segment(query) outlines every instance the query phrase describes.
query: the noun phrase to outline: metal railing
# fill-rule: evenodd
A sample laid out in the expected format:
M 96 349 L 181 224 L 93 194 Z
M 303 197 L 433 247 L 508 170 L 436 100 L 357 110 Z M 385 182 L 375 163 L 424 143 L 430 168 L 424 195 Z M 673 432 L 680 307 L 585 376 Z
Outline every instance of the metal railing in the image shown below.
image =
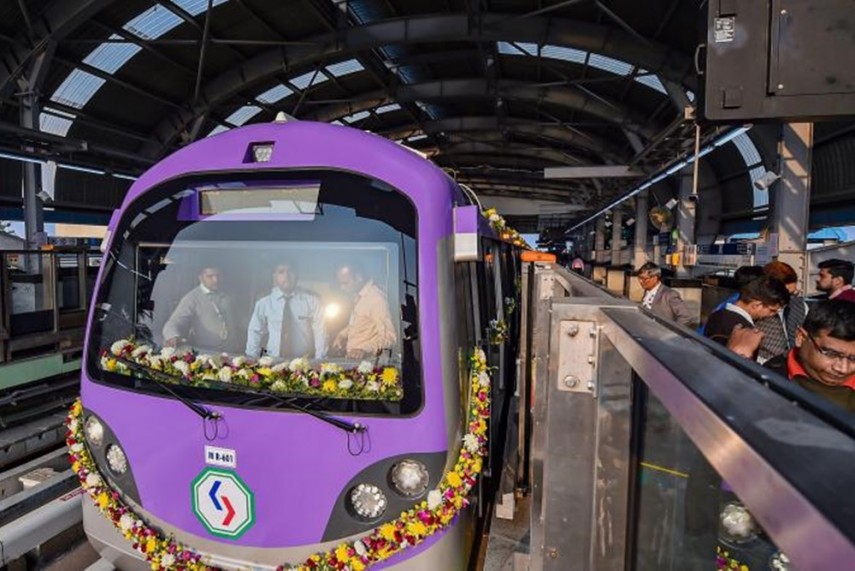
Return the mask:
M 530 446 L 532 495 L 530 570 L 713 569 L 717 561 L 747 563 L 752 568 L 767 568 L 773 558 L 788 558 L 797 570 L 855 569 L 855 502 L 845 501 L 855 487 L 855 431 L 852 416 L 757 366 L 735 356 L 680 327 L 659 321 L 626 300 L 614 298 L 588 281 L 554 266 L 540 265 L 529 270 L 533 293 L 529 309 L 530 367 L 524 381 L 532 390 Z

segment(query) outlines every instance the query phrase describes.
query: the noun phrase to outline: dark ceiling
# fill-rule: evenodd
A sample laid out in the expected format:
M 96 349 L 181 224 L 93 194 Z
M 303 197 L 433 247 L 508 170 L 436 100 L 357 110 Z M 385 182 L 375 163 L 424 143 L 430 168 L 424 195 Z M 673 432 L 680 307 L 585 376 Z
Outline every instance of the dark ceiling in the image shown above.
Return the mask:
M 577 214 L 591 213 L 638 180 L 629 178 L 545 179 L 544 167 L 627 165 L 649 174 L 691 147 L 695 127 L 683 115 L 698 88 L 693 62 L 704 0 L 427 1 L 421 0 L 8 0 L 0 3 L 0 150 L 47 155 L 72 163 L 132 176 L 184 144 L 222 129 L 273 119 L 280 110 L 297 118 L 339 122 L 396 139 L 431 156 L 434 161 L 481 194 L 553 201 L 576 206 Z M 128 183 L 122 178 L 64 199 L 70 205 L 114 206 Z M 21 129 L 30 104 L 41 113 L 41 133 Z

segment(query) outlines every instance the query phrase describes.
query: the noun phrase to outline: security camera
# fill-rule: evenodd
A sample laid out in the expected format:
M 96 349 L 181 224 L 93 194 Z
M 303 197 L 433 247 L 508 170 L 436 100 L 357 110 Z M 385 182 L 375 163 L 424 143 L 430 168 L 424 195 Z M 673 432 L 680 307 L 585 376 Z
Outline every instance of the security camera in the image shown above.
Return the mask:
M 688 195 L 687 199 L 692 202 L 699 202 L 700 198 L 698 194 L 695 194 L 693 193 Z
M 755 187 L 759 190 L 766 190 L 782 176 L 776 173 L 771 171 L 767 171 L 766 173 L 759 178 L 753 183 Z

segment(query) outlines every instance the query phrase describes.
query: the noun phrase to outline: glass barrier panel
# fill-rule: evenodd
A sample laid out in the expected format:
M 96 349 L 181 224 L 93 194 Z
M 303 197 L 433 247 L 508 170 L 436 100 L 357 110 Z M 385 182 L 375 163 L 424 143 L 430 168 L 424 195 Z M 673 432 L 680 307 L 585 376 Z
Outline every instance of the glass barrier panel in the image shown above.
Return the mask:
M 56 253 L 56 265 L 58 270 L 56 291 L 58 296 L 56 302 L 60 311 L 68 311 L 80 309 L 82 306 L 79 275 L 80 270 L 79 265 L 79 255 L 76 253 Z
M 50 254 L 15 254 L 11 263 L 8 254 L 7 259 L 11 290 L 10 319 L 10 334 L 15 335 L 23 335 L 48 331 L 52 331 L 54 326 L 52 282 L 54 272 Z
M 632 568 L 638 570 L 708 571 L 713 569 L 735 571 L 794 571 L 793 567 L 728 485 L 710 465 L 658 399 L 640 382 L 635 382 L 640 395 L 641 430 L 636 479 L 635 523 L 636 527 L 635 548 L 631 556 Z

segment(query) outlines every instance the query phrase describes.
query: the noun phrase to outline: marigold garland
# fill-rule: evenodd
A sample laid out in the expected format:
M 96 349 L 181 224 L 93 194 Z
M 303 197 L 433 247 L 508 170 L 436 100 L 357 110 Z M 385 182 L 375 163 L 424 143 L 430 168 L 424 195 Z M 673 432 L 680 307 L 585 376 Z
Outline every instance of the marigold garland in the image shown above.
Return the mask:
M 497 233 L 502 240 L 523 248 L 531 249 L 520 233 L 516 230 L 508 226 L 504 218 L 499 214 L 495 208 L 489 208 L 481 213 L 489 222 L 491 226 Z
M 455 467 L 445 474 L 437 488 L 428 493 L 427 498 L 394 520 L 383 524 L 359 540 L 341 544 L 329 551 L 313 555 L 300 565 L 280 565 L 278 571 L 361 571 L 406 549 L 420 544 L 427 538 L 448 527 L 460 511 L 468 505 L 467 497 L 482 470 L 487 441 L 487 423 L 490 416 L 490 379 L 486 356 L 482 350 L 476 349 L 470 360 L 471 393 L 467 428 Z M 73 470 L 101 513 L 108 518 L 144 557 L 154 571 L 181 569 L 192 571 L 220 571 L 204 562 L 201 555 L 170 537 L 165 537 L 139 517 L 106 482 L 100 473 L 84 440 L 81 401 L 77 400 L 73 405 L 66 422 L 68 430 L 66 439 Z
M 129 361 L 162 372 L 175 379 L 176 383 L 195 387 L 228 389 L 231 384 L 283 395 L 291 395 L 373 400 L 398 401 L 403 398 L 403 386 L 398 370 L 393 367 L 379 367 L 366 360 L 354 368 L 345 369 L 334 363 L 323 363 L 319 369 L 313 369 L 307 359 L 301 358 L 279 362 L 267 356 L 256 360 L 240 356 L 200 354 L 194 351 L 165 348 L 159 352 L 150 346 L 123 338 L 101 351 L 101 366 L 104 370 L 130 376 L 134 372 L 124 361 Z

